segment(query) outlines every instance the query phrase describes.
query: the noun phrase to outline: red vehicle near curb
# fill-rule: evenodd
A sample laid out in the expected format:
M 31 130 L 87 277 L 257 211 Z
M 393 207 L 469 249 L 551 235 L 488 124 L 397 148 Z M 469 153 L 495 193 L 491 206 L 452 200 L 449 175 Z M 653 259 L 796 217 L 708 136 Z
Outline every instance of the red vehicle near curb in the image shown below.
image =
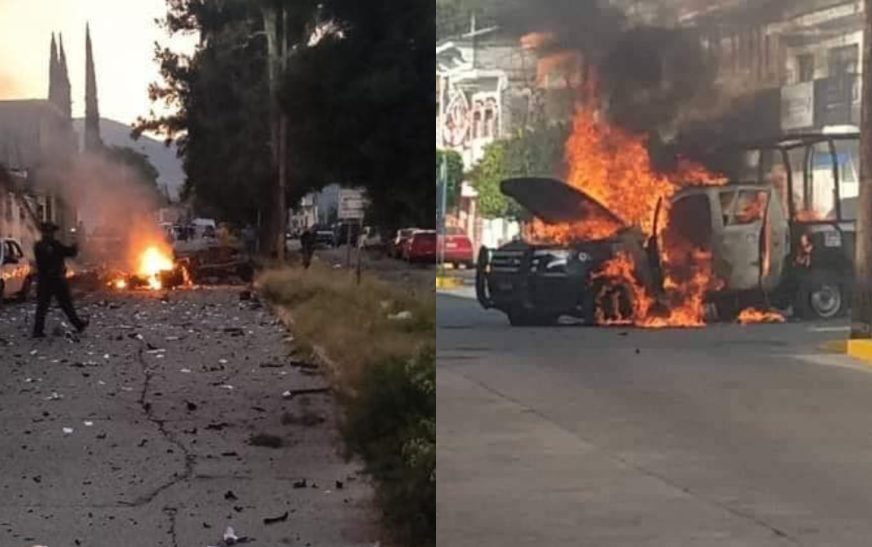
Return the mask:
M 413 233 L 406 242 L 403 249 L 403 258 L 410 263 L 417 262 L 435 263 L 437 254 L 437 235 L 435 231 L 431 230 L 421 230 Z
M 452 265 L 456 267 L 463 265 L 469 268 L 474 267 L 474 253 L 471 240 L 461 228 L 453 227 L 447 227 L 444 239 L 444 262 Z
M 400 259 L 404 258 L 405 246 L 411 236 L 417 229 L 415 228 L 405 228 L 397 231 L 395 237 L 389 242 L 388 251 L 388 256 Z

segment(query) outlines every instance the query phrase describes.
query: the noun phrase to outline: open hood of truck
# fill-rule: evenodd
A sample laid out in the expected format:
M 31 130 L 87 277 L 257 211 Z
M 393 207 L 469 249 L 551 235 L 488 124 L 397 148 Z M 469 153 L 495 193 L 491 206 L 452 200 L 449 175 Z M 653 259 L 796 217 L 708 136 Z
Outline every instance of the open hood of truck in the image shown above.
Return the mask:
M 572 223 L 596 220 L 615 224 L 618 228 L 626 225 L 622 220 L 593 198 L 560 180 L 546 177 L 518 177 L 501 181 L 501 190 L 503 194 L 513 199 L 535 216 L 549 224 Z

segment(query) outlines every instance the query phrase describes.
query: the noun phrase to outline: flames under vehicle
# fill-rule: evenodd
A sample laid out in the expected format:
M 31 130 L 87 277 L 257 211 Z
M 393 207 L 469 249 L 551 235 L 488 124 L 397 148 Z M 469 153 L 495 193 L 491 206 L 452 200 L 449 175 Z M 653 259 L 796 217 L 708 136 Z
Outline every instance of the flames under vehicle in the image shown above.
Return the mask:
M 551 324 L 564 315 L 580 318 L 589 323 L 606 323 L 618 316 L 632 316 L 634 291 L 623 281 L 601 275 L 604 264 L 622 254 L 631 257 L 633 281 L 655 300 L 658 307 L 669 307 L 664 295 L 663 257 L 659 247 L 665 237 L 680 238 L 710 253 L 712 276 L 720 282 L 716 290 L 706 290 L 705 301 L 720 320 L 734 320 L 744 307 L 758 305 L 792 308 L 798 317 L 825 319 L 842 315 L 847 309 L 852 281 L 858 169 L 858 136 L 856 134 L 797 136 L 750 145 L 729 147 L 729 156 L 734 163 L 730 178 L 749 182 L 683 188 L 668 199 L 669 221 L 655 218 L 653 234 L 647 239 L 638 228 L 625 225 L 613 214 L 583 192 L 552 178 L 527 178 L 503 180 L 502 191 L 546 224 L 577 222 L 619 223 L 619 228 L 607 237 L 578 239 L 553 245 L 517 240 L 492 251 L 482 247 L 478 257 L 476 284 L 477 297 L 482 306 L 504 311 L 513 325 Z

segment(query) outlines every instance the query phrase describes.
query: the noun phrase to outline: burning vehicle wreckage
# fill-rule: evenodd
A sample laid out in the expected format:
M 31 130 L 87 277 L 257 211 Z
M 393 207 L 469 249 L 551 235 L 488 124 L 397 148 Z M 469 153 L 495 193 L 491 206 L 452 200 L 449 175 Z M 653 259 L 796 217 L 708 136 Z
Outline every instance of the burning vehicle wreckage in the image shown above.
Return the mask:
M 525 228 L 523 238 L 493 250 L 483 247 L 479 252 L 476 276 L 476 296 L 483 307 L 504 311 L 513 326 L 549 325 L 565 315 L 592 325 L 633 325 L 646 328 L 699 327 L 712 320 L 748 322 L 784 322 L 784 312 L 804 318 L 828 319 L 844 313 L 850 296 L 854 224 L 846 220 L 853 198 L 838 190 L 849 178 L 845 157 L 836 153 L 838 146 L 856 142 L 857 135 L 812 135 L 737 148 L 746 182 L 735 182 L 689 162 L 680 163 L 678 172 L 665 175 L 652 171 L 643 141 L 613 128 L 603 129 L 587 112 L 579 111 L 567 147 L 568 181 L 537 177 L 504 179 L 500 189 L 535 217 Z
M 130 290 L 167 290 L 185 288 L 201 285 L 224 283 L 250 283 L 254 275 L 254 266 L 250 259 L 233 247 L 217 246 L 181 253 L 161 242 L 152 242 L 139 247 L 126 264 L 103 260 L 92 261 L 96 264 L 73 269 L 70 274 L 71 282 L 78 288 L 85 290 L 96 290 L 104 288 L 123 291 Z

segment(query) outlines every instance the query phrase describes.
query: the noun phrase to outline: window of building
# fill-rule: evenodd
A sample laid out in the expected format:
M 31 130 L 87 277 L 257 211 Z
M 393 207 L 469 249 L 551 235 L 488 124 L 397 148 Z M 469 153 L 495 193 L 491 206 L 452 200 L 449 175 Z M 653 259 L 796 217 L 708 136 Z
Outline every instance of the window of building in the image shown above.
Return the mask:
M 838 76 L 848 74 L 859 74 L 859 48 L 857 44 L 852 45 L 832 48 L 829 51 L 828 71 L 830 76 Z
M 812 54 L 805 54 L 797 56 L 797 68 L 798 82 L 808 82 L 814 80 L 814 58 Z
M 494 113 L 492 108 L 486 108 L 484 112 L 484 136 L 489 138 L 494 136 Z
M 473 140 L 481 137 L 483 132 L 482 129 L 482 116 L 480 110 L 476 110 L 473 115 Z

